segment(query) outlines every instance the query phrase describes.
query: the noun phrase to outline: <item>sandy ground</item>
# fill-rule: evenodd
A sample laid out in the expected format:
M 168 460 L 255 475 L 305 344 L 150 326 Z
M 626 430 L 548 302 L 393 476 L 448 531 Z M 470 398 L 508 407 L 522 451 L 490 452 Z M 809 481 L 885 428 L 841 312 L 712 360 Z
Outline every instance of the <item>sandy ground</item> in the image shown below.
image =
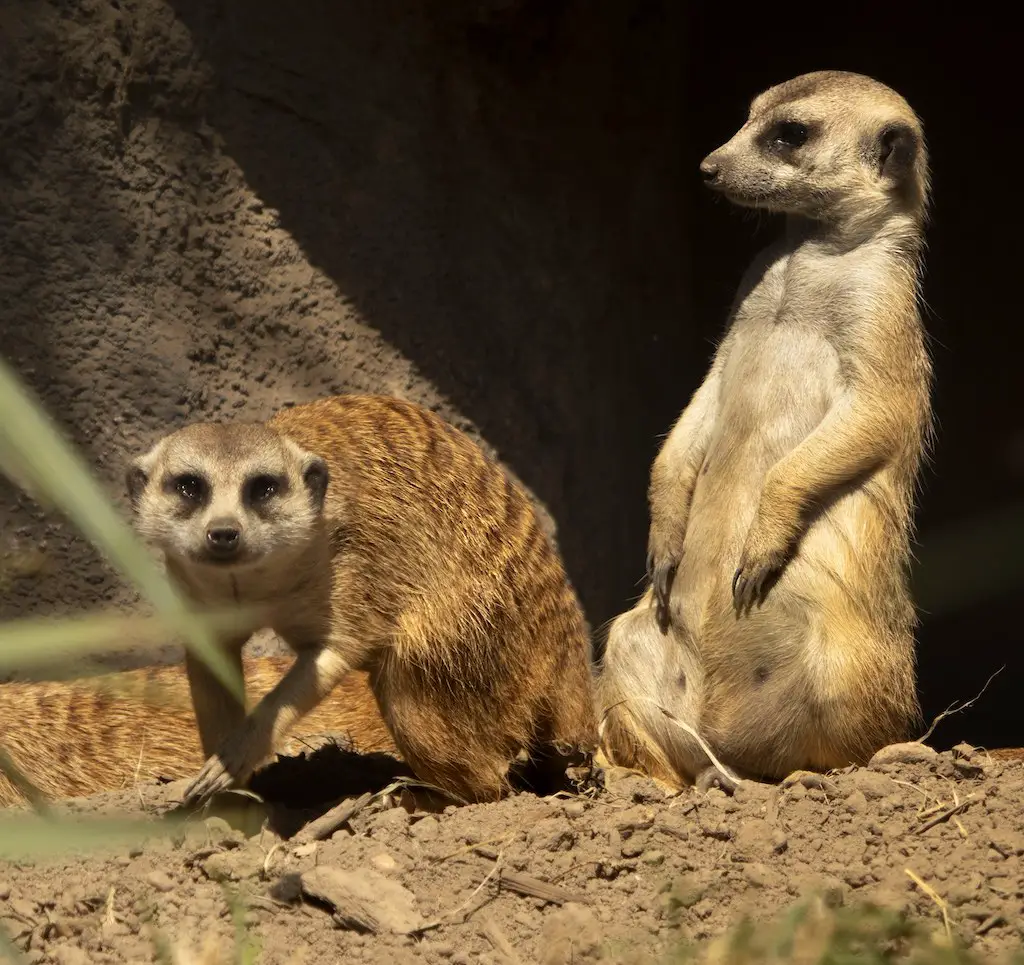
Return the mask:
M 605 786 L 545 799 L 523 792 L 500 803 L 411 812 L 388 797 L 375 797 L 325 841 L 290 835 L 329 806 L 297 791 L 328 787 L 332 776 L 348 774 L 348 794 L 383 788 L 395 774 L 381 757 L 372 769 L 329 745 L 304 758 L 283 759 L 261 774 L 263 795 L 286 788 L 291 799 L 265 810 L 253 803 L 247 812 L 223 797 L 220 812 L 160 834 L 160 822 L 182 790 L 182 782 L 139 787 L 66 805 L 72 812 L 146 814 L 154 821 L 154 835 L 138 846 L 38 865 L 0 865 L 0 920 L 34 962 L 149 962 L 159 941 L 198 949 L 210 938 L 231 946 L 238 915 L 261 962 L 502 963 L 661 962 L 681 944 L 717 936 L 744 914 L 760 921 L 804 898 L 819 895 L 832 905 L 866 902 L 915 915 L 942 930 L 944 908 L 953 934 L 987 957 L 1019 946 L 1024 928 L 1024 820 L 1019 803 L 1024 792 L 1024 764 L 998 761 L 965 747 L 940 754 L 918 747 L 806 786 L 743 785 L 731 799 L 721 792 L 666 794 L 655 782 L 620 771 L 606 772 Z

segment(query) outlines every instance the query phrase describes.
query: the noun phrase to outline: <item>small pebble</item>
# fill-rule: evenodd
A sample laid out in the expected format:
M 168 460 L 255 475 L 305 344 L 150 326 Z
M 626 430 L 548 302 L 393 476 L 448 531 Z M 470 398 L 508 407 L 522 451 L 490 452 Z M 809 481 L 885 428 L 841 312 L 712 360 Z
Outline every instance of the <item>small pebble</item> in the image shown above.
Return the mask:
M 36 904 L 28 899 L 14 898 L 10 899 L 10 907 L 18 916 L 32 920 L 36 914 Z
M 754 862 L 744 866 L 744 875 L 749 883 L 754 887 L 764 887 L 768 884 L 769 878 L 769 870 L 763 863 Z
M 396 870 L 398 866 L 396 861 L 391 855 L 384 853 L 374 855 L 371 859 L 371 863 L 379 870 L 383 872 L 388 872 Z
M 246 839 L 241 831 L 234 828 L 224 819 L 219 817 L 211 817 L 204 821 L 211 843 L 216 846 L 228 848 L 237 847 Z
M 155 870 L 145 875 L 145 881 L 159 892 L 164 893 L 171 891 L 174 886 L 174 882 L 167 873 L 159 870 Z
M 577 818 L 582 817 L 585 813 L 585 807 L 583 803 L 578 801 L 570 801 L 564 805 L 564 812 L 567 818 Z
M 925 764 L 934 762 L 938 757 L 938 753 L 934 749 L 916 741 L 888 745 L 880 749 L 870 760 L 868 766 L 872 768 L 893 764 Z
M 82 949 L 72 946 L 59 946 L 52 951 L 53 960 L 58 965 L 89 965 L 90 961 L 89 957 Z
M 633 838 L 623 843 L 621 850 L 622 856 L 626 858 L 636 858 L 643 854 L 645 849 L 642 841 Z

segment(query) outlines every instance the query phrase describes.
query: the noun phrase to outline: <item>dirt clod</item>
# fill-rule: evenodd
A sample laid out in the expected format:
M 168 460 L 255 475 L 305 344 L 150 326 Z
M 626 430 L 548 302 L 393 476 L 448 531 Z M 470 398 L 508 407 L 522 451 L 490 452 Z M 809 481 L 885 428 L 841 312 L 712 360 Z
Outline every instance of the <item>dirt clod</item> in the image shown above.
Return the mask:
M 303 893 L 330 906 L 339 925 L 376 935 L 382 932 L 407 934 L 421 928 L 423 921 L 417 910 L 415 896 L 400 884 L 370 870 L 350 872 L 329 866 L 319 866 L 301 875 Z

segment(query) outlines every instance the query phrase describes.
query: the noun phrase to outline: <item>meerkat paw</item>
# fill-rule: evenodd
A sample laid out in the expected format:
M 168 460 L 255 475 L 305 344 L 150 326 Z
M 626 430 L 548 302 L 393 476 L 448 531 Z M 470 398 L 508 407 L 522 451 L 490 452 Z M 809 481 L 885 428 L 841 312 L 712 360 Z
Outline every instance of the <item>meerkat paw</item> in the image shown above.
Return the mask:
M 228 740 L 214 755 L 209 758 L 185 791 L 182 802 L 185 807 L 195 807 L 204 804 L 216 794 L 243 784 L 252 776 L 258 764 L 253 758 L 251 752 L 251 741 L 245 740 L 241 734 Z
M 186 807 L 196 807 L 204 804 L 217 793 L 228 789 L 235 783 L 232 776 L 218 756 L 215 755 L 209 759 L 187 788 L 181 803 Z
M 749 533 L 737 568 L 732 579 L 732 595 L 738 612 L 746 612 L 756 603 L 762 603 L 785 565 L 788 549 L 788 540 L 776 536 L 766 529 L 755 525 Z
M 675 576 L 683 553 L 672 545 L 673 541 L 663 538 L 659 533 L 659 528 L 652 526 L 647 557 L 647 575 L 653 590 L 653 599 L 658 627 L 662 634 L 666 634 L 671 623 L 670 596 Z

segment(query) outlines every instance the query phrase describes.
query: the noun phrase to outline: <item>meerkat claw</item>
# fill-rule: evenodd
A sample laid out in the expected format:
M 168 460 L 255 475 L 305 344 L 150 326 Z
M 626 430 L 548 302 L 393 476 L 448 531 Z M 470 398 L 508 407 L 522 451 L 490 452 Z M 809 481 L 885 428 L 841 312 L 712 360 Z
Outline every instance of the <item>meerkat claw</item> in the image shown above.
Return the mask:
M 667 634 L 671 618 L 669 607 L 669 599 L 678 563 L 656 565 L 652 582 L 654 590 L 656 609 L 656 618 L 661 634 Z
M 750 582 L 749 576 L 744 576 L 745 567 L 741 566 L 737 568 L 734 574 L 731 588 L 735 606 L 738 610 L 743 611 L 747 605 L 747 592 Z
M 228 789 L 235 783 L 232 777 L 218 756 L 213 756 L 207 762 L 185 791 L 182 802 L 187 807 L 194 807 L 204 804 L 215 794 Z
M 756 604 L 760 607 L 767 595 L 771 580 L 776 571 L 774 567 L 766 566 L 751 567 L 747 565 L 741 565 L 735 572 L 732 583 L 732 594 L 737 611 L 746 612 Z

